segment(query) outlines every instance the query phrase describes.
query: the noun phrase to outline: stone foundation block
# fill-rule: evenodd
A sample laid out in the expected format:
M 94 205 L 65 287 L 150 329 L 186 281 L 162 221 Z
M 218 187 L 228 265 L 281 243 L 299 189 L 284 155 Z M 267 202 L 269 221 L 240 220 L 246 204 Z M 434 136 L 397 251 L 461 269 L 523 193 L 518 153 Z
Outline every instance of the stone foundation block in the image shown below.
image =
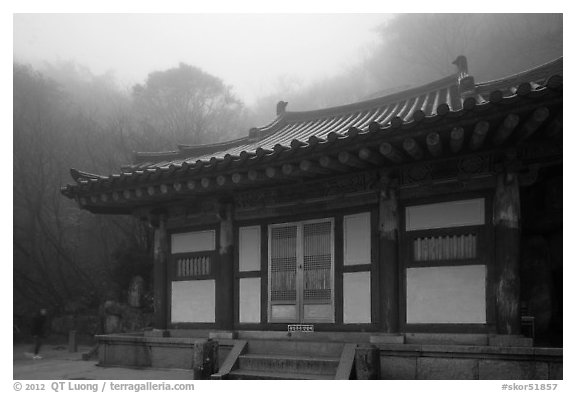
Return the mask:
M 158 329 L 153 329 L 149 330 L 145 330 L 144 333 L 144 337 L 170 337 L 170 333 L 168 330 Z
M 515 360 L 480 360 L 479 365 L 479 379 L 488 380 L 514 380 L 518 379 L 529 380 L 533 380 L 548 379 L 548 365 L 544 362 L 535 362 Z
M 549 363 L 549 379 L 554 380 L 563 380 L 563 363 Z
M 381 335 L 376 335 L 370 336 L 370 343 L 375 344 L 404 344 L 405 342 L 405 338 L 403 335 L 383 334 Z
M 516 335 L 490 335 L 488 339 L 489 341 L 488 346 L 508 347 L 533 347 L 533 340 L 527 337 Z
M 417 357 L 384 356 L 380 356 L 380 369 L 381 379 L 396 380 L 412 380 L 416 379 Z
M 232 331 L 216 331 L 214 332 L 210 332 L 209 334 L 209 338 L 212 339 L 235 339 L 237 335 L 236 332 Z
M 474 359 L 442 358 L 428 358 L 422 357 L 417 359 L 417 379 L 426 380 L 461 380 L 478 379 L 478 361 Z

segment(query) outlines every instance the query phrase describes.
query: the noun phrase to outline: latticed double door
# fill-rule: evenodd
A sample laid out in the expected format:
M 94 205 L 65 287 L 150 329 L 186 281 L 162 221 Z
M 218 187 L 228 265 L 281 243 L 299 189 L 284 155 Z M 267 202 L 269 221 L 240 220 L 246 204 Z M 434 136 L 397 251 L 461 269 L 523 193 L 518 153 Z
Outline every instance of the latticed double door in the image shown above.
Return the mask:
M 268 292 L 269 306 L 268 313 L 270 322 L 295 322 L 299 323 L 326 322 L 334 322 L 334 223 L 332 219 L 318 220 L 279 224 L 269 226 L 269 257 Z

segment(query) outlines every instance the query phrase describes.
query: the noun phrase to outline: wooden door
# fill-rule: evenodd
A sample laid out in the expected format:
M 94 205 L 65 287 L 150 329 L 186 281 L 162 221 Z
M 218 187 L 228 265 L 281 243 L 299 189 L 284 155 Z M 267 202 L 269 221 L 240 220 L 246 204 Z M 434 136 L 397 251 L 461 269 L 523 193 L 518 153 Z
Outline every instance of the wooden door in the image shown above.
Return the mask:
M 334 322 L 334 296 L 333 292 L 334 282 L 333 274 L 334 268 L 333 220 L 329 219 L 302 222 L 270 225 L 269 233 L 269 322 Z

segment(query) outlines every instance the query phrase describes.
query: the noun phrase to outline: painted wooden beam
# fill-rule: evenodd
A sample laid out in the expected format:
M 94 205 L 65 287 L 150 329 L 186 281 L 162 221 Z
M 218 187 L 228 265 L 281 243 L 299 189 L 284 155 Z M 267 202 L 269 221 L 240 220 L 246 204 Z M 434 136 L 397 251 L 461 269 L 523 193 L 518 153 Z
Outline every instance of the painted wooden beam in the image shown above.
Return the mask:
M 357 158 L 357 156 L 349 152 L 345 151 L 342 151 L 338 153 L 338 161 L 342 164 L 352 167 L 359 168 L 366 168 L 367 166 L 365 162 L 363 162 Z
M 379 150 L 380 154 L 381 154 L 389 160 L 395 163 L 400 163 L 404 161 L 404 158 L 402 153 L 392 145 L 389 143 L 384 142 L 379 146 Z
M 349 171 L 349 167 L 340 163 L 339 161 L 328 156 L 322 156 L 319 160 L 320 165 L 324 168 L 330 169 L 331 170 L 343 172 L 347 172 Z
M 406 138 L 403 142 L 403 148 L 413 159 L 418 160 L 422 158 L 423 156 L 423 151 L 422 149 L 416 141 L 415 139 L 411 138 Z
M 196 181 L 192 180 L 188 180 L 186 183 L 186 188 L 191 191 L 195 189 L 197 186 Z
M 531 116 L 522 126 L 519 131 L 520 136 L 517 142 L 522 142 L 529 138 L 533 133 L 537 131 L 544 122 L 549 118 L 550 112 L 548 108 L 544 107 L 540 107 L 533 112 Z
M 487 135 L 490 128 L 490 124 L 486 121 L 479 121 L 475 126 L 472 135 L 470 139 L 470 149 L 474 151 L 481 149 L 483 145 Z
M 216 179 L 216 183 L 221 187 L 226 185 L 230 181 L 228 177 L 223 175 L 218 175 Z
M 517 126 L 519 122 L 519 116 L 516 114 L 509 114 L 504 120 L 500 126 L 496 131 L 493 142 L 496 146 L 502 145 L 509 137 L 513 132 Z
M 249 180 L 252 181 L 261 181 L 266 179 L 267 177 L 265 173 L 261 171 L 253 170 L 249 170 L 247 175 Z
M 240 173 L 236 172 L 237 173 L 233 173 L 231 177 L 232 183 L 237 185 L 241 184 L 246 183 L 247 178 L 245 174 Z
M 442 155 L 442 141 L 438 132 L 432 132 L 427 135 L 426 140 L 427 149 L 433 157 L 438 157 Z
M 211 186 L 212 182 L 212 179 L 205 177 L 201 179 L 201 184 L 202 188 L 207 189 Z
M 304 173 L 300 171 L 299 167 L 293 164 L 283 164 L 281 168 L 282 172 L 285 176 L 298 177 L 296 176 L 310 175 L 310 173 Z
M 265 170 L 265 172 L 266 176 L 270 179 L 279 179 L 284 178 L 284 176 L 281 168 L 273 167 L 267 167 Z
M 363 148 L 359 151 L 358 155 L 361 160 L 366 161 L 374 165 L 380 166 L 381 165 L 385 163 L 385 161 L 381 155 L 367 148 Z
M 451 130 L 450 137 L 450 148 L 453 154 L 454 153 L 458 153 L 462 148 L 464 140 L 464 129 L 461 127 L 456 127 Z
M 563 114 L 561 113 L 554 117 L 554 118 L 547 127 L 546 131 L 546 135 L 549 137 L 553 138 L 559 136 L 561 136 L 563 131 Z
M 328 174 L 332 172 L 328 169 L 321 166 L 317 163 L 309 160 L 304 160 L 300 162 L 299 166 L 300 170 L 304 173 L 317 174 Z

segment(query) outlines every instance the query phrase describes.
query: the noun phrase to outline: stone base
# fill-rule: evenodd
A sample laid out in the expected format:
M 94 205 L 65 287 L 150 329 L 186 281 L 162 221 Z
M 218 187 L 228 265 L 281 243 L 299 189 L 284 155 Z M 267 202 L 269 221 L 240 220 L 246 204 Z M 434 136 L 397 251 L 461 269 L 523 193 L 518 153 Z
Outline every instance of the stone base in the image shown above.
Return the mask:
M 238 336 L 237 335 L 235 331 L 213 331 L 209 333 L 209 338 L 212 339 L 234 339 Z
M 158 329 L 153 329 L 149 330 L 145 330 L 144 333 L 144 337 L 170 337 L 170 333 L 168 330 Z
M 405 343 L 405 339 L 404 335 L 396 334 L 381 334 L 377 335 L 374 335 L 370 336 L 370 343 L 375 344 L 403 344 Z
M 208 339 L 182 338 L 150 336 L 125 334 L 105 335 L 96 336 L 98 343 L 99 366 L 106 366 L 166 368 L 188 369 L 192 371 L 193 379 L 206 379 L 218 369 L 218 342 Z M 166 334 L 161 331 L 149 331 L 153 334 Z
M 488 346 L 505 347 L 533 347 L 533 340 L 534 339 L 519 335 L 490 335 L 488 338 Z
M 542 348 L 490 346 L 453 345 L 395 344 L 376 344 L 380 351 L 380 373 L 382 379 L 424 379 L 447 380 L 482 379 L 533 380 L 562 379 L 563 373 L 563 352 L 561 348 Z

